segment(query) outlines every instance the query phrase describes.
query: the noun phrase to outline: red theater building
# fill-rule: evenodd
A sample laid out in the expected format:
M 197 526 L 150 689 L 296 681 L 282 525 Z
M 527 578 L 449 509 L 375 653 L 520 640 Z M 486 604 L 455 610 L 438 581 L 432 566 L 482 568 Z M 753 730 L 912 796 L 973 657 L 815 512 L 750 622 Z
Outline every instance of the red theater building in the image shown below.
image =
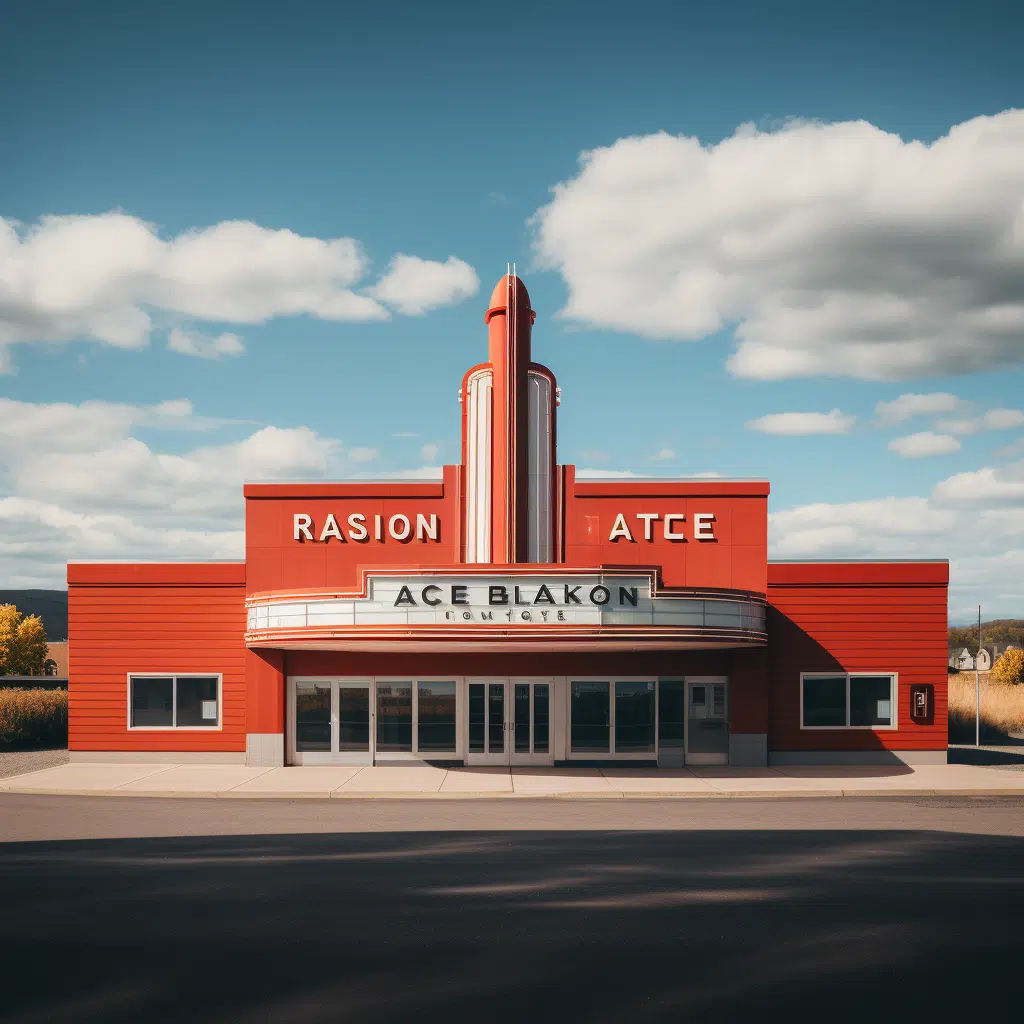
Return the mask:
M 245 560 L 227 563 L 69 564 L 70 746 L 73 758 L 231 761 L 266 766 L 293 764 L 646 765 L 945 762 L 947 742 L 946 649 L 948 566 L 945 562 L 774 562 L 768 560 L 766 480 L 577 480 L 573 466 L 557 463 L 556 432 L 559 393 L 554 374 L 530 356 L 534 313 L 522 281 L 507 276 L 496 285 L 487 313 L 488 356 L 461 381 L 462 459 L 435 482 L 262 483 L 245 485 Z

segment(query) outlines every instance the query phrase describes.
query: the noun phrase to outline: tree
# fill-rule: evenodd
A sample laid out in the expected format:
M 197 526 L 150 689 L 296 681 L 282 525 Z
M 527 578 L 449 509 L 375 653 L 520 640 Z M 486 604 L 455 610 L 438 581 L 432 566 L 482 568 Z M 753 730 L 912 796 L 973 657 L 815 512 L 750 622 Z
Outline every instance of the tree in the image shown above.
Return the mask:
M 966 648 L 972 657 L 976 656 L 978 649 L 978 632 L 976 627 L 966 627 L 950 626 L 948 632 L 948 643 L 951 648 L 958 650 Z
M 1024 650 L 1012 648 L 1006 651 L 996 662 L 993 668 L 993 673 L 998 681 L 1005 684 L 1024 684 Z
M 47 652 L 47 642 L 42 620 L 38 615 L 25 616 L 13 605 L 0 605 L 0 675 L 39 675 L 43 673 Z

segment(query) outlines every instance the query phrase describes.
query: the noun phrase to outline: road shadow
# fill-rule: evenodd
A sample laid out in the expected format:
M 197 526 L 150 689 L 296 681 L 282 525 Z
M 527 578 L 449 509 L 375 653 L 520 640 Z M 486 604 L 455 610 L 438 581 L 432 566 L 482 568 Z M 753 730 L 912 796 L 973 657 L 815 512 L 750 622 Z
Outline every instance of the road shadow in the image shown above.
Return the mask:
M 728 831 L 699 832 L 493 832 L 288 835 L 23 843 L 0 846 L 1 961 L 5 967 L 5 1021 L 273 1021 L 277 1022 L 446 1020 L 615 1022 L 773 1020 L 801 1005 L 834 1020 L 908 1018 L 941 1010 L 943 1016 L 976 1011 L 979 992 L 989 1015 L 997 1013 L 1017 990 L 1024 909 L 1024 840 L 930 832 Z

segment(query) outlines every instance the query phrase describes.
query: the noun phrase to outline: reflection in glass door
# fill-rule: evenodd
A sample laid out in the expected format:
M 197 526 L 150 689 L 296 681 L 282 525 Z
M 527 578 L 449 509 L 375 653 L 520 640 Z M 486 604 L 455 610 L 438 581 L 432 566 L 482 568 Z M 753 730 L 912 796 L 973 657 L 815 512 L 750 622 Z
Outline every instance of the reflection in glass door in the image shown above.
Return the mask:
M 340 679 L 295 680 L 289 709 L 290 724 L 288 762 L 296 764 L 353 764 L 366 765 L 372 763 L 372 712 L 370 680 Z
M 496 680 L 480 679 L 468 681 L 467 762 L 471 764 L 551 764 L 550 738 L 551 682 L 512 678 Z
M 728 764 L 729 741 L 727 709 L 727 687 L 725 679 L 712 679 L 694 680 L 687 679 L 688 702 L 687 707 L 686 762 L 692 764 Z

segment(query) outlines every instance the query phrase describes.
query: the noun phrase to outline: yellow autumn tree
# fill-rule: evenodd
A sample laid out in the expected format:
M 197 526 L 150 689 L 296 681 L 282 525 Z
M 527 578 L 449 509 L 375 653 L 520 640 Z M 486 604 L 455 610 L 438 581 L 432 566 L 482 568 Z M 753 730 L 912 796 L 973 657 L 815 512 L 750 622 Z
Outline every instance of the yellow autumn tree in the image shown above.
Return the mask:
M 47 641 L 41 617 L 35 615 L 25 616 L 13 605 L 0 605 L 0 675 L 39 675 L 43 674 L 47 653 Z
M 996 662 L 992 669 L 994 677 L 1000 682 L 1006 684 L 1024 684 L 1024 650 L 1012 648 L 1006 651 Z

